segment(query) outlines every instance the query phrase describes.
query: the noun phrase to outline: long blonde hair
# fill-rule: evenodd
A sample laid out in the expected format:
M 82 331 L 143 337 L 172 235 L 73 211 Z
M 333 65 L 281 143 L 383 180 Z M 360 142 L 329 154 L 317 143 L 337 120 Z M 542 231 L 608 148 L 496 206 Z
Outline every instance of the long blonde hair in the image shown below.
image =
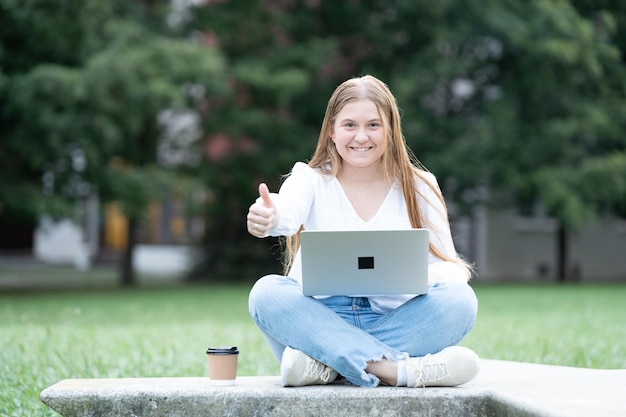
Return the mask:
M 383 154 L 382 158 L 385 175 L 389 181 L 399 180 L 406 203 L 411 226 L 415 228 L 422 228 L 430 225 L 425 215 L 421 212 L 418 202 L 418 197 L 427 198 L 418 191 L 415 178 L 421 179 L 436 195 L 445 212 L 439 213 L 447 220 L 447 209 L 442 195 L 438 188 L 424 177 L 425 169 L 407 145 L 401 130 L 399 109 L 395 98 L 385 83 L 370 75 L 360 77 L 349 79 L 340 85 L 333 93 L 327 106 L 315 152 L 308 164 L 312 168 L 318 169 L 331 176 L 336 176 L 341 166 L 341 158 L 331 138 L 332 129 L 338 114 L 347 103 L 364 99 L 370 100 L 375 103 L 383 119 L 388 122 L 389 126 L 384 126 L 387 137 L 387 148 Z M 300 245 L 300 235 L 302 228 L 296 235 L 285 238 L 284 259 L 285 274 L 289 271 Z M 442 260 L 455 262 L 467 268 L 467 264 L 458 257 L 451 258 L 442 253 L 431 243 L 429 249 L 431 253 Z

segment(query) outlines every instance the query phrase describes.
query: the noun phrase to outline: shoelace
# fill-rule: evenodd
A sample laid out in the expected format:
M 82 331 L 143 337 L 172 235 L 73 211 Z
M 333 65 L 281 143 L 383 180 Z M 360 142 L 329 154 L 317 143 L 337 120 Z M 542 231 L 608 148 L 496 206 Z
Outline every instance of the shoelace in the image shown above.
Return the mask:
M 306 378 L 313 378 L 322 380 L 324 382 L 328 382 L 331 376 L 332 370 L 331 368 L 318 361 L 310 358 L 307 362 L 307 365 L 304 376 Z
M 448 372 L 445 360 L 433 360 L 432 355 L 428 354 L 429 355 L 424 356 L 420 362 L 419 368 L 417 374 L 416 385 L 422 385 L 422 387 L 425 387 L 426 383 L 439 380 L 445 378 L 448 374 Z

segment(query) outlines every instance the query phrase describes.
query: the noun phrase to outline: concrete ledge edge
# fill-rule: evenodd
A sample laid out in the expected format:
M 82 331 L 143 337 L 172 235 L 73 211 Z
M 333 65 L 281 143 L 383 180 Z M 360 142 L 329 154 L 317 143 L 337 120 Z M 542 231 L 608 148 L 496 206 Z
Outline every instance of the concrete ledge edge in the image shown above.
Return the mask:
M 409 415 L 421 410 L 438 415 L 454 416 L 567 417 L 626 415 L 626 403 L 623 399 L 623 390 L 626 385 L 626 370 L 597 370 L 503 361 L 483 360 L 481 372 L 475 380 L 460 387 L 419 389 L 384 387 L 369 389 L 340 384 L 294 388 L 282 388 L 278 377 L 239 377 L 235 386 L 229 387 L 211 386 L 209 377 L 91 379 L 70 379 L 61 381 L 43 390 L 40 395 L 42 401 L 66 417 L 130 415 L 142 416 L 205 415 L 208 409 L 211 415 L 248 416 L 266 415 L 276 417 L 296 415 L 301 416 L 313 416 L 323 412 L 344 417 L 355 416 Z

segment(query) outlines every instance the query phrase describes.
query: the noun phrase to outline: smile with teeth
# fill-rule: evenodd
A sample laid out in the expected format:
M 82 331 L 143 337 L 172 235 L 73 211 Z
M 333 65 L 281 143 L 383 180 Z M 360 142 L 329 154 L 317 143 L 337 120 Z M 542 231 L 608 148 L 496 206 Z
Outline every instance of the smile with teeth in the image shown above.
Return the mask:
M 370 147 L 351 147 L 351 149 L 357 152 L 363 152 L 367 151 L 372 148 Z

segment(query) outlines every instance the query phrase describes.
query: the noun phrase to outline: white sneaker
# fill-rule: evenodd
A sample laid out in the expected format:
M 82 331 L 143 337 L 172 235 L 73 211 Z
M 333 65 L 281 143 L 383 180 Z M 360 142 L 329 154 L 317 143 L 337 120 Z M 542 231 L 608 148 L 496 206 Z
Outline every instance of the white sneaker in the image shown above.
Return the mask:
M 453 346 L 444 349 L 438 353 L 421 357 L 410 358 L 406 359 L 407 387 L 450 386 L 454 386 L 466 383 L 473 379 L 478 373 L 480 366 L 480 361 L 478 355 L 468 348 L 457 346 Z
M 290 387 L 312 385 L 325 385 L 337 379 L 338 373 L 329 367 L 298 350 L 286 347 L 283 353 L 281 361 L 281 385 L 284 387 L 292 386 Z

